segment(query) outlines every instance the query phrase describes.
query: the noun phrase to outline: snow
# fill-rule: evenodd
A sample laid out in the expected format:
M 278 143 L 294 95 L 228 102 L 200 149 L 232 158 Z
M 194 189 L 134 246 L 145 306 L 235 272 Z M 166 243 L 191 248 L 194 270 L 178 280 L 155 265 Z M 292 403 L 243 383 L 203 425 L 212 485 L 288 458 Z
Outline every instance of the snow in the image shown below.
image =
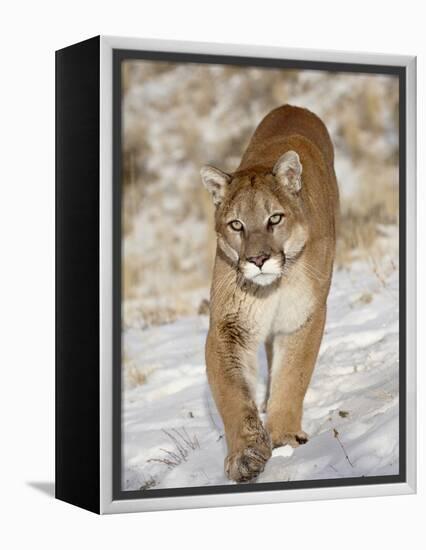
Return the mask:
M 303 428 L 310 436 L 309 443 L 294 450 L 288 447 L 275 449 L 263 472 L 254 482 L 309 480 L 398 474 L 399 465 L 398 445 L 398 268 L 384 257 L 380 273 L 367 262 L 358 262 L 343 270 L 335 271 L 328 303 L 328 319 L 319 357 L 305 401 Z M 223 466 L 226 450 L 222 423 L 209 390 L 205 372 L 204 347 L 208 324 L 207 316 L 191 316 L 160 326 L 123 326 L 124 367 L 123 372 L 124 389 L 122 402 L 123 464 L 122 480 L 124 490 L 130 490 L 231 484 L 224 474 Z M 261 404 L 265 393 L 266 363 L 264 352 L 260 349 L 257 400 Z

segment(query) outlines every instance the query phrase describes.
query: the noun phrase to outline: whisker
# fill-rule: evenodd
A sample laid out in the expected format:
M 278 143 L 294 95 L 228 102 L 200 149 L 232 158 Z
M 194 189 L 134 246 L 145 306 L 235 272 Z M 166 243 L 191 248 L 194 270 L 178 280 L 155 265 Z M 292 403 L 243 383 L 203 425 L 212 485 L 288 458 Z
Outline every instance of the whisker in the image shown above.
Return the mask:
M 235 277 L 235 271 L 232 270 L 225 275 L 220 282 L 219 285 L 214 288 L 214 295 L 220 297 L 227 288 L 227 287 L 231 285 L 232 282 Z
M 328 278 L 318 270 L 311 265 L 306 263 L 307 262 L 304 262 L 300 264 L 300 268 L 304 274 L 311 278 L 315 280 L 324 281 Z

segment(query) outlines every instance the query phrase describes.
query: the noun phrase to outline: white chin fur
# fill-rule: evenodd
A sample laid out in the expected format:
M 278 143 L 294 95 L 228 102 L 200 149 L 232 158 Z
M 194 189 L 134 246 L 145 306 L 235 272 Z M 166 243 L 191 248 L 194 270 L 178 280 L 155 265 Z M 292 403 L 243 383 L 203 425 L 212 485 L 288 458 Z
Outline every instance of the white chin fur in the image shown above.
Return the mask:
M 245 262 L 242 267 L 242 271 L 245 278 L 256 284 L 260 286 L 266 286 L 273 283 L 277 278 L 281 276 L 282 270 L 279 260 L 274 258 L 267 260 L 263 265 L 261 270 L 254 264 L 250 262 Z
M 280 275 L 264 274 L 261 273 L 255 277 L 248 279 L 252 282 L 260 286 L 267 286 L 273 283 L 279 276 Z

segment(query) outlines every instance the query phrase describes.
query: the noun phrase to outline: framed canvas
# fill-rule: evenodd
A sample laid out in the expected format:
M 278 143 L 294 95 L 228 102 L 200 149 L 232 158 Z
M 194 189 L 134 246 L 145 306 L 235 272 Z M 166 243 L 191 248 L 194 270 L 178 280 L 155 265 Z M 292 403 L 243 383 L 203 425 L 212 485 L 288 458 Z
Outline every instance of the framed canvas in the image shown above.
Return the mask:
M 413 493 L 416 489 L 415 226 L 416 76 L 415 57 L 134 39 L 101 36 L 56 51 L 56 497 L 98 513 L 107 513 Z

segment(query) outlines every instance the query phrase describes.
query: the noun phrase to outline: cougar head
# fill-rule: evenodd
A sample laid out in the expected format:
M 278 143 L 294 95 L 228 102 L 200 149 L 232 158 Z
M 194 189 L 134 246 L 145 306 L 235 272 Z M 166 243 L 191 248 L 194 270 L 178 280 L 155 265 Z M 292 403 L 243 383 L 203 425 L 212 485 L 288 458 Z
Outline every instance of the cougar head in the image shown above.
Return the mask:
M 302 252 L 308 237 L 308 225 L 305 220 L 299 197 L 302 186 L 302 165 L 298 154 L 294 151 L 288 151 L 278 159 L 272 171 L 257 170 L 237 172 L 231 175 L 211 166 L 204 166 L 201 170 L 201 178 L 212 197 L 216 208 L 215 217 L 215 225 L 219 247 L 235 268 L 248 280 L 260 286 L 268 286 L 283 276 L 287 262 L 296 258 Z

